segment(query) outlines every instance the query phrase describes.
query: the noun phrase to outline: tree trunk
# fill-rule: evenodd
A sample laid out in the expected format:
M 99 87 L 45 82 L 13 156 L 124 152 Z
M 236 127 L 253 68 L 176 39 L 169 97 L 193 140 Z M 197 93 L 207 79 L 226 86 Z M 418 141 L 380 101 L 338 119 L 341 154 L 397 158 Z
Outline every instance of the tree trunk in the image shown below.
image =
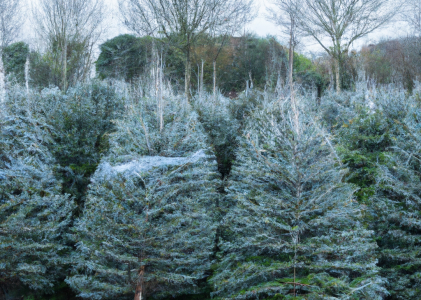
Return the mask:
M 200 96 L 202 96 L 204 83 L 203 84 L 204 76 L 204 61 L 202 60 L 201 70 L 200 83 Z
M 216 101 L 216 59 L 213 63 L 213 89 L 214 101 Z
M 144 288 L 143 290 L 144 282 L 144 274 L 145 268 L 143 265 L 140 269 L 139 273 L 139 277 L 137 283 L 136 290 L 134 298 L 134 300 L 144 300 L 143 293 L 144 295 Z
M 164 120 L 163 115 L 164 111 L 163 94 L 163 63 L 162 54 L 161 52 L 160 63 L 159 82 L 159 96 L 160 110 L 159 114 L 160 122 L 160 132 L 162 132 L 164 128 Z
M 5 74 L 3 62 L 2 55 L 2 51 L 0 48 L 0 104 L 4 103 L 5 99 Z
M 336 90 L 338 94 L 341 92 L 341 81 L 340 66 L 340 62 L 339 58 L 335 58 L 337 59 L 334 59 L 335 64 L 336 80 Z
M 66 91 L 67 89 L 67 39 L 65 39 L 64 43 L 62 59 L 63 59 L 62 66 L 62 85 L 63 91 Z
M 197 75 L 197 94 L 200 95 L 200 67 L 201 66 L 197 65 L 198 70 Z
M 293 34 L 294 34 L 293 30 L 294 26 L 294 21 L 295 20 L 291 19 L 290 37 L 289 46 L 289 82 L 291 94 L 293 93 L 293 71 L 294 53 L 294 38 Z
M 142 289 L 140 285 L 139 284 L 136 288 L 136 290 L 134 300 L 140 300 L 144 299 L 142 297 Z
M 30 73 L 30 56 L 28 55 L 26 59 L 25 68 L 25 83 L 27 91 L 28 96 L 29 94 L 29 89 Z
M 143 288 L 144 284 L 144 274 L 145 268 L 143 265 L 140 269 L 139 274 L 139 278 L 137 283 L 136 290 L 134 298 L 134 300 L 142 300 L 146 299 L 143 297 L 144 292 Z
M 294 36 L 294 18 L 291 18 L 290 36 L 289 47 L 289 74 L 288 78 L 290 89 L 291 104 L 294 116 L 295 129 L 297 133 L 298 135 L 299 133 L 299 114 L 294 93 L 293 71 L 294 55 L 294 43 L 295 45 Z M 294 293 L 295 291 L 295 284 L 294 285 Z M 295 278 L 294 281 L 295 282 Z
M 190 53 L 190 49 L 188 49 L 186 53 L 185 75 L 185 93 L 187 102 L 190 102 L 191 97 L 190 92 L 191 74 L 191 66 Z

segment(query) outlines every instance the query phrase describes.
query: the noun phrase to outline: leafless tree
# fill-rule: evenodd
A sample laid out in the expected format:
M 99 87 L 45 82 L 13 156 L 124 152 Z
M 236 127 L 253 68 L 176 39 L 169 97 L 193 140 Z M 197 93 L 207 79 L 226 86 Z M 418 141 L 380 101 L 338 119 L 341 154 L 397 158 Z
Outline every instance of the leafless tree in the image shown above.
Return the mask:
M 0 103 L 4 101 L 5 95 L 5 72 L 3 63 L 2 54 L 3 48 L 9 45 L 16 37 L 23 23 L 22 5 L 21 0 L 0 0 Z
M 292 90 L 293 80 L 293 61 L 294 57 L 293 55 L 295 48 L 298 44 L 300 40 L 300 32 L 298 26 L 298 19 L 300 15 L 301 1 L 297 0 L 272 0 L 268 10 L 271 12 L 267 15 L 267 19 L 275 24 L 280 27 L 283 34 L 289 36 L 289 74 L 288 78 L 291 90 Z
M 46 43 L 47 49 L 53 55 L 54 69 L 61 73 L 60 87 L 65 91 L 69 85 L 87 79 L 90 73 L 92 64 L 94 47 L 102 34 L 104 29 L 103 22 L 105 15 L 105 5 L 103 0 L 38 0 L 37 4 L 33 6 L 33 11 L 36 22 L 39 35 Z
M 341 65 L 343 57 L 347 54 L 353 42 L 383 26 L 394 16 L 398 8 L 396 5 L 392 5 L 392 0 L 303 0 L 298 27 L 309 36 L 315 39 L 321 46 L 334 60 L 336 77 L 336 86 L 337 92 L 341 92 Z
M 296 101 L 294 94 L 293 71 L 294 55 L 295 47 L 298 45 L 300 33 L 298 25 L 298 19 L 300 16 L 300 10 L 301 6 L 299 0 L 272 0 L 272 6 L 271 13 L 266 17 L 271 21 L 280 27 L 284 34 L 287 34 L 289 37 L 289 72 L 288 79 L 290 87 L 291 102 L 295 121 L 298 125 L 298 111 Z M 296 125 L 295 128 L 299 128 Z M 295 276 L 294 281 L 295 283 Z
M 23 23 L 22 4 L 22 0 L 0 0 L 0 47 L 2 48 L 7 46 L 15 39 L 17 35 L 20 30 Z
M 233 29 L 240 29 L 241 25 L 251 20 L 255 15 L 253 8 L 253 0 L 139 0 L 119 0 L 119 6 L 123 17 L 124 23 L 127 27 L 140 35 L 159 35 L 165 37 L 174 46 L 181 50 L 185 57 L 185 92 L 188 100 L 190 97 L 191 57 L 192 48 L 195 44 L 199 36 L 212 30 L 218 32 L 224 33 Z
M 404 7 L 401 12 L 401 14 L 403 21 L 407 22 L 411 27 L 411 28 L 416 36 L 420 36 L 421 34 L 421 0 L 406 0 L 405 3 Z

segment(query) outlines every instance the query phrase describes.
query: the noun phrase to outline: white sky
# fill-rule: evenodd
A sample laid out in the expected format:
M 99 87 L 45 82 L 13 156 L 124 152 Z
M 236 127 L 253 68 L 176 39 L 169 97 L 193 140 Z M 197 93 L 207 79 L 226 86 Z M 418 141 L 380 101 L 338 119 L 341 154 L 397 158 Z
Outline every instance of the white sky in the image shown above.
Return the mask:
M 280 30 L 271 23 L 265 20 L 266 5 L 268 4 L 270 0 L 255 0 L 255 2 L 260 9 L 258 16 L 253 22 L 246 26 L 245 30 L 252 32 L 254 32 L 260 36 L 272 35 L 277 37 L 281 43 L 286 44 L 287 42 L 287 38 L 280 35 Z M 363 45 L 377 42 L 378 41 L 383 38 L 392 38 L 408 34 L 407 25 L 394 23 L 387 28 L 376 32 L 363 38 L 355 43 L 354 49 L 358 49 Z M 104 36 L 104 40 L 109 39 L 120 34 L 129 32 L 121 23 L 119 15 L 118 4 L 118 0 L 105 0 L 110 11 L 109 18 L 106 23 L 109 28 L 106 36 Z M 303 41 L 298 50 L 304 53 L 316 53 L 324 51 L 315 41 L 308 39 Z M 28 20 L 22 37 L 32 45 L 36 45 L 36 40 L 34 37 L 34 30 L 29 17 Z M 29 3 L 33 4 L 35 0 L 25 0 Z

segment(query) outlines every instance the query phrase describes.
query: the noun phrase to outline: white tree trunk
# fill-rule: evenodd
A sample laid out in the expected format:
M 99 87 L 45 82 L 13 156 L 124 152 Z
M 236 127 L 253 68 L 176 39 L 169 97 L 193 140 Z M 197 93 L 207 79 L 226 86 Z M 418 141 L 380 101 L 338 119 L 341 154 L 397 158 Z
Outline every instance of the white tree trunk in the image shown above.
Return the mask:
M 340 63 L 338 58 L 336 59 L 334 59 L 335 64 L 336 78 L 336 92 L 339 94 L 341 91 L 341 83 L 340 76 L 341 78 L 340 69 Z
M 29 95 L 30 89 L 29 85 L 30 77 L 30 58 L 28 54 L 25 65 L 25 83 L 28 96 Z
M 159 108 L 160 108 L 159 112 L 160 128 L 160 132 L 162 132 L 164 128 L 164 122 L 163 113 L 164 109 L 163 96 L 163 65 L 162 52 L 161 54 L 160 60 L 159 77 Z
M 200 97 L 202 97 L 203 89 L 204 72 L 204 60 L 202 60 L 201 71 L 200 86 Z
M 213 90 L 214 100 L 216 103 L 216 59 L 213 63 Z
M 0 49 L 0 104 L 3 104 L 5 101 L 6 94 L 5 85 L 5 73 L 2 56 L 2 52 Z
M 62 56 L 63 56 L 62 59 L 62 87 L 63 91 L 66 91 L 67 89 L 67 51 L 68 46 L 67 41 L 67 39 L 65 39 L 64 44 Z

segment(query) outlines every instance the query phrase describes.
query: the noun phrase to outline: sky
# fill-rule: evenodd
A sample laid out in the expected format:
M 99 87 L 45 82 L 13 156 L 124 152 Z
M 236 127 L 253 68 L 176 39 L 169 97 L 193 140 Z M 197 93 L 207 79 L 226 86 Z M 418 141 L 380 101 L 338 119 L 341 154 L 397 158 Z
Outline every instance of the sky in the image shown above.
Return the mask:
M 281 35 L 280 29 L 265 19 L 265 15 L 270 0 L 254 0 L 258 8 L 259 6 L 259 12 L 257 18 L 252 22 L 246 26 L 245 31 L 253 32 L 260 36 L 264 36 L 271 35 L 277 37 L 282 44 L 287 44 L 288 38 Z M 353 45 L 353 49 L 359 50 L 364 45 L 373 44 L 384 38 L 394 38 L 400 36 L 404 36 L 408 34 L 408 29 L 406 24 L 398 23 L 394 23 L 387 28 L 380 30 L 361 39 Z M 109 18 L 106 22 L 109 28 L 107 34 L 104 36 L 103 41 L 124 33 L 129 33 L 129 31 L 121 24 L 118 7 L 118 0 L 104 0 L 106 3 L 110 11 Z M 324 51 L 315 41 L 310 39 L 305 39 L 297 49 L 300 53 L 309 54 L 316 54 Z M 33 33 L 33 27 L 28 20 L 23 38 L 31 44 L 36 44 L 36 39 Z M 36 3 L 32 0 L 25 0 L 29 3 Z

